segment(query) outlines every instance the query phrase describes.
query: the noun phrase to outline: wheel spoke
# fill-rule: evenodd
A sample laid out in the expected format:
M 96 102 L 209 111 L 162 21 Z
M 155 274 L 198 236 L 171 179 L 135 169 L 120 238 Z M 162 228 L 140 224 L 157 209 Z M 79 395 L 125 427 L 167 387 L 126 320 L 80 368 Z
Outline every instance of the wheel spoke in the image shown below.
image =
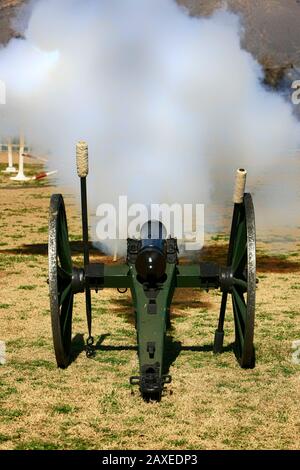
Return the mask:
M 239 354 L 241 357 L 244 346 L 244 340 L 246 323 L 247 313 L 247 308 L 243 297 L 235 287 L 233 287 L 232 295 L 233 307 L 235 321 L 236 335 L 236 340 Z
M 63 306 L 64 303 L 66 299 L 71 292 L 71 283 L 70 283 L 64 287 L 59 293 L 59 306 Z
M 234 314 L 235 336 L 235 342 L 237 349 L 238 356 L 240 357 L 242 354 L 244 344 L 244 340 L 242 331 L 242 327 L 241 325 L 239 316 L 237 312 L 236 301 L 232 296 L 232 301 Z
M 245 219 L 239 223 L 235 242 L 233 251 L 232 268 L 234 274 L 237 274 L 236 273 L 241 266 L 240 266 L 242 261 L 246 254 L 247 246 L 247 235 Z M 242 270 L 245 269 L 243 265 Z
M 247 306 L 245 302 L 245 300 L 242 293 L 240 291 L 238 287 L 233 287 L 233 297 L 236 301 L 236 304 L 238 308 L 240 315 L 244 324 L 246 323 L 247 315 Z
M 72 318 L 73 298 L 73 294 L 70 292 L 68 296 L 65 299 L 63 304 L 62 304 L 60 320 L 61 322 L 62 335 L 64 340 L 64 343 L 69 343 L 70 339 L 70 330 Z
M 240 287 L 246 292 L 247 292 L 247 287 L 248 285 L 246 281 L 241 279 L 233 278 L 233 282 L 235 286 L 236 285 Z
M 240 217 L 240 209 L 238 205 L 236 205 L 235 204 L 233 213 L 232 222 L 230 236 L 228 253 L 227 260 L 227 265 L 231 267 L 233 255 L 233 250 L 235 242 L 235 229 L 238 224 Z
M 58 265 L 57 267 L 57 271 L 58 277 L 59 278 L 63 280 L 67 280 L 70 281 L 71 277 L 70 273 L 68 272 L 64 269 Z

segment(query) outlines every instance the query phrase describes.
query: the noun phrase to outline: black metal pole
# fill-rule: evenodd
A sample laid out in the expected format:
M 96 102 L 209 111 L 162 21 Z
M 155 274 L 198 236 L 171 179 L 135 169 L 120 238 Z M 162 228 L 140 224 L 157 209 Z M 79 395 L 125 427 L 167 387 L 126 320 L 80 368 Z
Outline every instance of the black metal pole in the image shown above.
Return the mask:
M 89 247 L 88 224 L 87 196 L 86 177 L 80 177 L 81 185 L 81 197 L 82 219 L 82 232 L 83 240 L 84 260 L 84 264 L 85 270 L 89 263 Z M 85 281 L 86 285 L 85 287 L 86 305 L 86 311 L 88 330 L 87 348 L 86 353 L 88 357 L 92 357 L 94 353 L 93 346 L 94 341 L 91 333 L 92 325 L 91 302 L 91 293 L 89 283 L 86 277 Z
M 86 267 L 89 263 L 89 247 L 88 226 L 87 200 L 86 177 L 82 177 L 80 178 L 81 184 L 81 197 L 82 219 L 82 233 L 83 239 L 84 261 L 84 266 L 86 269 Z

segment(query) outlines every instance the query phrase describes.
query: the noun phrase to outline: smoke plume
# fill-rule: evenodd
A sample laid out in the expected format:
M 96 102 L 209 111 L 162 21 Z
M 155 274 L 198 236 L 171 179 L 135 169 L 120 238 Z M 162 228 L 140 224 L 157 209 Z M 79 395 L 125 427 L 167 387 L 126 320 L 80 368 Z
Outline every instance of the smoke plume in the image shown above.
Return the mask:
M 263 69 L 251 54 L 241 48 L 242 18 L 224 9 L 218 10 L 209 18 L 194 18 L 171 0 L 40 0 L 32 3 L 20 17 L 27 20 L 18 23 L 24 39 L 12 39 L 7 46 L 0 49 L 0 77 L 7 84 L 7 106 L 1 108 L 0 121 L 1 138 L 17 134 L 22 128 L 31 146 L 38 152 L 51 154 L 51 166 L 58 169 L 61 183 L 77 188 L 75 145 L 79 139 L 89 142 L 90 168 L 88 183 L 90 211 L 95 212 L 97 205 L 104 202 L 117 203 L 119 195 L 127 195 L 129 203 L 208 203 L 213 200 L 221 206 L 231 198 L 235 168 L 246 167 L 249 173 L 248 188 L 255 192 L 260 211 L 266 213 L 283 199 L 282 193 L 272 187 L 273 169 L 289 161 L 290 152 L 300 147 L 300 129 L 291 106 L 281 96 L 263 86 Z M 285 186 L 286 199 L 292 198 L 294 187 Z

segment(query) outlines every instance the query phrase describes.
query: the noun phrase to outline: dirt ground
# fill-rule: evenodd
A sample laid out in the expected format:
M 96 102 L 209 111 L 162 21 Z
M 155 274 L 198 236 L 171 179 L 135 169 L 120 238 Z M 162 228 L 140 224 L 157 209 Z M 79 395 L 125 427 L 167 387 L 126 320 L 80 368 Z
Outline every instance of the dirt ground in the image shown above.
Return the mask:
M 48 209 L 50 194 L 62 191 L 65 198 L 71 243 L 75 262 L 81 264 L 79 211 L 69 191 L 55 187 L 55 180 L 24 184 L 13 183 L 1 172 L 0 181 L 0 340 L 6 341 L 7 361 L 0 369 L 0 449 L 300 449 L 300 366 L 291 362 L 292 342 L 300 338 L 300 259 L 299 252 L 300 228 L 296 229 L 285 253 L 274 254 L 267 240 L 260 239 L 258 246 L 258 279 L 255 340 L 257 364 L 254 370 L 240 370 L 232 351 L 233 325 L 231 305 L 227 312 L 225 330 L 225 352 L 219 356 L 212 355 L 212 344 L 220 302 L 219 291 L 203 292 L 195 289 L 177 290 L 172 311 L 172 327 L 168 337 L 167 361 L 173 378 L 160 403 L 145 403 L 137 390 L 129 385 L 128 378 L 138 372 L 135 332 L 130 298 L 115 291 L 105 290 L 93 295 L 94 335 L 97 340 L 97 353 L 95 359 L 87 359 L 84 350 L 86 328 L 83 294 L 78 294 L 75 298 L 73 332 L 73 361 L 67 370 L 57 370 L 52 345 L 47 278 L 47 263 Z M 225 234 L 215 234 L 206 241 L 205 256 L 220 261 L 225 261 L 228 240 Z M 27 172 L 34 174 L 40 169 L 32 164 Z M 95 252 L 93 258 L 105 259 Z M 0 171 L 6 166 L 0 163 Z

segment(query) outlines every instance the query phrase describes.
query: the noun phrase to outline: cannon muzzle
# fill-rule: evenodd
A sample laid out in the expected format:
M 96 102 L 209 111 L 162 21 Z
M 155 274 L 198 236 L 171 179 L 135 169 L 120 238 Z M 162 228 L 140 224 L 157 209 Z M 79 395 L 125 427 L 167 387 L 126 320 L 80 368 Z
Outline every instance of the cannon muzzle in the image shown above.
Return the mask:
M 160 221 L 150 220 L 143 225 L 141 229 L 141 247 L 136 259 L 135 265 L 138 277 L 141 282 L 150 284 L 152 286 L 163 281 L 165 276 L 167 259 L 166 258 L 165 241 L 167 233 L 165 227 Z

